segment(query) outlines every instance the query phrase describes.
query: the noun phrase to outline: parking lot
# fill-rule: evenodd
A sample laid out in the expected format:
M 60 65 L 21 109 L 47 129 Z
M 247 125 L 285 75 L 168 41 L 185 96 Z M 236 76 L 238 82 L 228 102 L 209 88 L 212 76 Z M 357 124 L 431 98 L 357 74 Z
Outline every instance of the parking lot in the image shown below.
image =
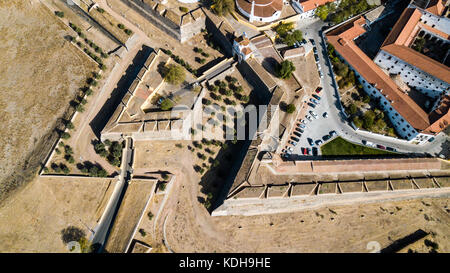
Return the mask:
M 308 97 L 296 120 L 296 124 L 290 134 L 291 136 L 287 145 L 287 149 L 290 150 L 288 158 L 293 159 L 307 156 L 320 155 L 320 149 L 318 149 L 313 154 L 313 147 L 317 148 L 336 136 L 329 137 L 331 131 L 336 131 L 336 124 L 333 120 L 329 118 L 329 104 L 326 96 L 322 96 L 322 90 L 318 93 L 314 91 L 314 95 Z M 303 152 L 302 148 L 309 148 L 309 155 Z

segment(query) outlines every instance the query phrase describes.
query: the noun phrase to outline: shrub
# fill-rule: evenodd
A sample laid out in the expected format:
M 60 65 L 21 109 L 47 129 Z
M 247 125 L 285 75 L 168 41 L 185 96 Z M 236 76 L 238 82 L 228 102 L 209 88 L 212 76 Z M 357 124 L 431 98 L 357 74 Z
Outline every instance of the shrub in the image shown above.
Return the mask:
M 139 232 L 144 238 L 146 235 L 146 234 L 145 230 L 141 228 L 140 230 L 139 228 Z
M 55 11 L 55 15 L 61 18 L 65 17 L 64 16 L 64 12 L 60 11 Z
M 117 25 L 119 29 L 123 29 L 126 27 L 122 24 L 120 23 Z
M 61 138 L 64 139 L 69 139 L 70 138 L 70 134 L 66 132 L 62 132 L 64 133 L 61 133 Z
M 173 101 L 168 98 L 164 99 L 160 106 L 161 110 L 166 111 L 170 110 L 172 109 L 174 105 Z
M 131 35 L 133 32 L 129 29 L 125 29 L 124 31 L 127 35 Z
M 78 104 L 75 108 L 76 111 L 82 113 L 80 112 L 84 112 L 85 109 L 84 108 L 81 104 Z
M 180 6 L 179 9 L 180 11 L 185 13 L 189 12 L 189 9 L 186 7 Z
M 64 148 L 66 154 L 70 155 L 73 154 L 73 149 L 68 145 L 67 144 Z
M 288 106 L 287 104 L 286 111 L 286 112 L 290 114 L 294 112 L 295 112 L 296 108 L 294 104 L 289 104 Z
M 97 11 L 100 13 L 104 13 L 105 12 L 104 9 L 103 9 L 99 7 L 97 7 Z
M 154 216 L 152 212 L 148 212 L 147 217 L 148 215 L 149 220 L 151 221 L 153 217 Z

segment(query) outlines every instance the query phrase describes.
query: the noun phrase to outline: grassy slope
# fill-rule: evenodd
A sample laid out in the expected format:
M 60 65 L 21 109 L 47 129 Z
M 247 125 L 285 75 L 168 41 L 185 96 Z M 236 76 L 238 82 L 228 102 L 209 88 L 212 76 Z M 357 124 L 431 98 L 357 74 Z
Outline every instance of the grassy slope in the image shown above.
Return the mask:
M 338 136 L 337 138 L 321 146 L 322 155 L 327 156 L 346 155 L 396 155 L 396 153 L 392 153 L 387 151 L 376 149 L 369 148 L 361 145 L 357 145 L 349 142 Z

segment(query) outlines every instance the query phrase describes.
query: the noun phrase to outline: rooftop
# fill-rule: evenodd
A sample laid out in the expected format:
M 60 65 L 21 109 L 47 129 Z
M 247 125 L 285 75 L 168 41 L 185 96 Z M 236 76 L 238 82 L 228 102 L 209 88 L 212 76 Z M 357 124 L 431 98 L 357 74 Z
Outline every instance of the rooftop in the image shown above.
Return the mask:
M 304 13 L 305 12 L 315 9 L 319 6 L 332 2 L 337 1 L 335 0 L 299 0 L 298 2 L 300 3 L 303 8 Z
M 429 31 L 433 31 L 433 28 L 420 22 L 422 15 L 421 10 L 414 8 L 407 8 L 403 13 L 382 45 L 381 49 L 393 55 L 431 75 L 448 83 L 450 83 L 450 69 L 445 65 L 423 54 L 409 47 L 413 41 L 419 30 L 424 28 Z M 440 32 L 439 31 L 440 36 L 446 35 Z
M 283 7 L 283 0 L 253 0 L 255 1 L 247 0 L 236 0 L 237 5 L 242 9 L 249 14 L 253 13 L 252 12 L 252 2 L 254 2 L 253 15 L 259 17 L 269 17 L 273 16 L 274 13 L 278 11 L 282 11 Z
M 419 130 L 425 130 L 430 124 L 427 114 L 407 95 L 396 85 L 390 77 L 381 70 L 353 41 L 355 35 L 360 35 L 362 31 L 361 23 L 364 18 L 359 17 L 340 27 L 331 31 L 327 35 L 328 41 L 334 46 L 336 50 L 353 68 L 357 69 L 361 76 L 378 89 L 381 90 L 384 95 L 389 97 L 392 107 L 396 109 L 413 127 Z

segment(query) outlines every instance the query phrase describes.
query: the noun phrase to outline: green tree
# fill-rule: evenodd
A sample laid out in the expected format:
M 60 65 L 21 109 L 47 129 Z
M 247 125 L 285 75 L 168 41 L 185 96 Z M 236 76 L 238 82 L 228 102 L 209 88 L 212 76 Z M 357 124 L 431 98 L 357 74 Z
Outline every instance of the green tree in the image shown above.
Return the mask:
M 184 69 L 179 65 L 173 64 L 169 64 L 166 69 L 166 72 L 164 78 L 169 83 L 177 85 L 182 83 L 185 79 L 186 76 L 185 73 Z
M 289 60 L 285 60 L 280 64 L 277 65 L 276 69 L 276 73 L 277 77 L 284 79 L 289 79 L 293 71 L 295 71 L 295 67 L 293 63 L 290 61 Z
M 352 103 L 352 105 L 351 103 L 348 109 L 350 115 L 355 115 L 357 112 L 357 107 L 356 105 Z
M 235 7 L 235 3 L 234 0 L 213 0 L 212 11 L 216 14 L 220 16 L 225 16 L 229 14 L 234 11 Z
M 290 114 L 295 112 L 296 108 L 294 104 L 289 104 L 288 106 L 287 104 L 286 111 L 286 112 Z
M 372 127 L 374 123 L 376 114 L 371 110 L 369 110 L 365 112 L 363 116 L 363 127 L 368 130 L 370 130 Z
M 363 122 L 360 117 L 356 116 L 353 118 L 353 123 L 354 123 L 356 127 L 361 128 L 363 126 Z
M 325 21 L 327 18 L 330 12 L 330 11 L 327 5 L 322 5 L 318 7 L 315 12 L 315 15 L 321 19 L 323 21 Z
M 166 111 L 172 109 L 174 105 L 173 101 L 168 98 L 167 98 L 165 99 L 164 99 L 160 106 L 163 111 Z
M 283 43 L 287 44 L 288 46 L 292 46 L 296 43 L 294 42 L 301 41 L 303 38 L 302 33 L 300 30 L 296 30 L 291 33 L 286 34 L 282 39 Z
M 280 37 L 284 37 L 287 34 L 294 28 L 294 24 L 291 22 L 286 23 L 280 22 L 278 25 L 273 28 L 273 29 Z

